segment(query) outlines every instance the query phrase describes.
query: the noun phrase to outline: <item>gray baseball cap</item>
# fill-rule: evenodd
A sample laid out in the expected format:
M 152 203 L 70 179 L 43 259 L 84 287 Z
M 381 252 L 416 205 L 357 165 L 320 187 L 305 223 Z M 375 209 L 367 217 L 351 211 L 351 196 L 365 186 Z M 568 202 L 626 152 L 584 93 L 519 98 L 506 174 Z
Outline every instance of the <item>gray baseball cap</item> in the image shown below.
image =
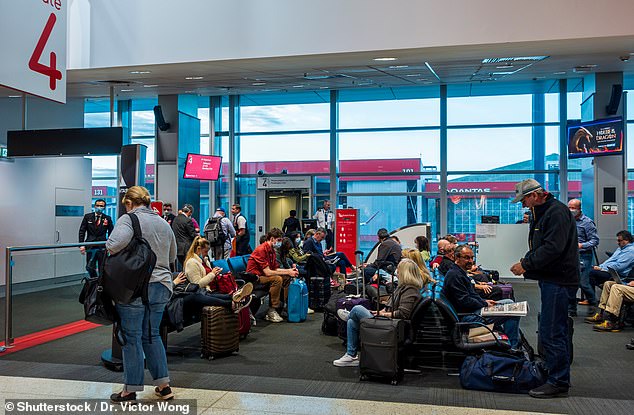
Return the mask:
M 520 182 L 515 185 L 515 198 L 510 202 L 515 203 L 520 202 L 525 196 L 538 190 L 543 189 L 542 185 L 538 181 L 529 178 L 524 180 Z

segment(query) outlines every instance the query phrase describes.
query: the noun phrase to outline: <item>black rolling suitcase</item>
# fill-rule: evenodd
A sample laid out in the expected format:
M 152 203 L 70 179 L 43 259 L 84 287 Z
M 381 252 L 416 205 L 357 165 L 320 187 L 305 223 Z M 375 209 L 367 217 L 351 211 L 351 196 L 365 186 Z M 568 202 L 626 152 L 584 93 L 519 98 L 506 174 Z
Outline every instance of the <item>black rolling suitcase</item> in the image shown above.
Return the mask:
M 372 377 L 382 377 L 390 380 L 395 386 L 402 377 L 403 372 L 399 354 L 405 335 L 405 321 L 398 319 L 392 319 L 384 317 L 375 317 L 362 320 L 360 326 L 360 361 L 359 365 L 360 369 L 361 380 L 366 380 Z
M 573 363 L 574 353 L 573 337 L 574 333 L 574 319 L 568 315 L 567 320 L 568 325 L 567 330 L 568 339 L 569 355 L 569 363 L 571 364 Z M 538 330 L 537 332 L 537 349 L 538 355 L 543 358 L 545 357 L 544 352 L 543 345 L 541 341 L 541 337 Z M 541 318 L 541 313 L 538 313 L 538 328 L 539 326 L 539 322 Z
M 361 320 L 360 329 L 360 360 L 359 364 L 360 372 L 360 380 L 367 380 L 372 377 L 379 377 L 390 380 L 392 385 L 396 385 L 403 375 L 403 370 L 400 358 L 400 353 L 405 337 L 405 321 L 400 319 L 395 319 L 379 316 Z M 380 309 L 379 299 L 377 296 L 377 310 Z

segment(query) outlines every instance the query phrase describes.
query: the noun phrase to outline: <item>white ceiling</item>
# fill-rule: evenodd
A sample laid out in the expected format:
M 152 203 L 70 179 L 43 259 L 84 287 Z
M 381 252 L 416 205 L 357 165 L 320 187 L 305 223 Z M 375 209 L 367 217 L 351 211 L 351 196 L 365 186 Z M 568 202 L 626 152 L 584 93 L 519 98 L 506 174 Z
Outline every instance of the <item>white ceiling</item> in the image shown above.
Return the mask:
M 579 78 L 587 73 L 624 72 L 625 76 L 634 74 L 634 37 L 625 37 L 470 46 L 399 50 L 241 60 L 150 65 L 141 67 L 122 67 L 68 71 L 67 97 L 108 97 L 110 85 L 114 85 L 117 96 L 121 98 L 148 97 L 163 94 L 198 94 L 202 96 L 280 92 L 340 90 L 358 88 L 394 88 L 410 86 L 430 86 L 442 84 L 495 84 L 503 90 L 505 83 L 535 80 L 553 80 L 565 78 Z M 482 64 L 483 59 L 494 58 L 527 57 L 528 56 L 548 56 L 543 60 L 535 62 L 520 60 L 508 66 L 501 64 Z M 17 95 L 15 91 L 0 87 L 0 96 Z M 382 57 L 395 57 L 394 61 L 385 62 L 373 60 Z M 585 65 L 592 65 L 583 71 L 578 70 Z M 201 79 L 185 79 L 198 76 Z M 150 73 L 133 73 L 137 71 Z

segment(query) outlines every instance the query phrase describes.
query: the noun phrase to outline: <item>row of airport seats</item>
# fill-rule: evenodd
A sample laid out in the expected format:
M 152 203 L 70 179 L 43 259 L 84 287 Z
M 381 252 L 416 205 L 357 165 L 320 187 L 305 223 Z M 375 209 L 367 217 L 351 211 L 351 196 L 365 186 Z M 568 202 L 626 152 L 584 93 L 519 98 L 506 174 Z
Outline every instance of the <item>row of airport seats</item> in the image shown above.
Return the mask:
M 250 255 L 245 255 L 224 259 L 214 260 L 211 264 L 212 268 L 217 267 L 221 268 L 223 274 L 231 272 L 233 276 L 237 279 L 239 285 L 243 284 L 246 282 L 252 282 L 254 286 L 253 294 L 255 297 L 252 301 L 250 309 L 255 316 L 261 304 L 267 303 L 266 299 L 268 295 L 268 285 L 259 284 L 257 281 L 247 281 L 239 280 L 240 276 L 244 276 L 246 271 L 247 265 Z M 164 313 L 163 319 L 160 328 L 160 334 L 167 349 L 167 342 L 168 334 L 178 329 L 170 323 L 167 313 Z M 183 328 L 196 324 L 200 322 L 200 314 L 194 314 L 192 315 L 184 315 Z
M 410 328 L 404 345 L 403 356 L 403 364 L 406 369 L 418 370 L 427 368 L 440 369 L 457 372 L 467 354 L 473 353 L 487 349 L 507 349 L 511 346 L 506 342 L 494 341 L 478 343 L 469 343 L 468 338 L 468 329 L 477 326 L 486 326 L 481 323 L 469 323 L 461 322 L 457 312 L 442 292 L 445 277 L 441 275 L 434 275 L 436 283 L 422 291 L 422 297 L 414 308 L 410 318 Z

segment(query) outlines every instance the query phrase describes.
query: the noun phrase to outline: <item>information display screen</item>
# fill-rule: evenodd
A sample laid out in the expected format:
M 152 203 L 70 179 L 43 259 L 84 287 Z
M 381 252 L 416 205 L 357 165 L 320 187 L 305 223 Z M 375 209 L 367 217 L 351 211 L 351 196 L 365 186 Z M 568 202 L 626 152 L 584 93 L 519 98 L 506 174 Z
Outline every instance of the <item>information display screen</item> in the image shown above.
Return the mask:
M 218 156 L 206 155 L 189 153 L 186 160 L 183 178 L 188 179 L 192 179 L 212 181 L 218 180 L 220 172 L 222 157 Z
M 597 156 L 606 155 L 622 154 L 623 150 L 624 129 L 622 116 L 613 118 L 602 119 L 586 122 L 569 122 L 567 126 L 568 146 L 568 152 L 569 158 L 593 157 Z

